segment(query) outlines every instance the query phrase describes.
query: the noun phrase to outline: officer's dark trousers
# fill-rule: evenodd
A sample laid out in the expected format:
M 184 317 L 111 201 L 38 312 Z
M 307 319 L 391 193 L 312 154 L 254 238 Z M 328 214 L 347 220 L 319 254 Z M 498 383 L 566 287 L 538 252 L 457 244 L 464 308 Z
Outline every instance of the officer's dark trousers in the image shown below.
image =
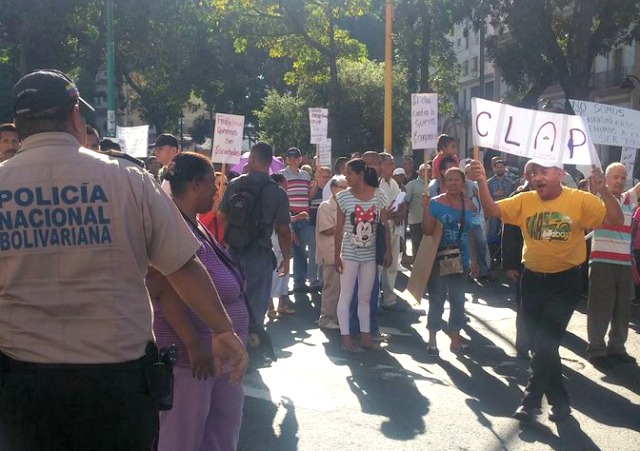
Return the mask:
M 51 366 L 22 363 L 2 356 L 2 384 L 0 390 L 0 447 L 3 451 L 26 450 L 150 450 L 159 426 L 157 406 L 151 400 L 142 370 L 141 360 L 121 364 L 105 365 L 64 365 Z
M 569 398 L 563 383 L 559 350 L 560 344 L 574 310 L 579 302 L 582 282 L 580 268 L 576 267 L 567 271 L 553 274 L 537 273 L 525 269 L 522 277 L 521 286 L 522 301 L 521 306 L 522 324 L 526 329 L 525 334 L 533 338 L 533 356 L 531 362 L 531 376 L 522 403 L 526 407 L 540 408 L 542 396 L 546 394 L 549 404 L 558 406 L 569 403 Z

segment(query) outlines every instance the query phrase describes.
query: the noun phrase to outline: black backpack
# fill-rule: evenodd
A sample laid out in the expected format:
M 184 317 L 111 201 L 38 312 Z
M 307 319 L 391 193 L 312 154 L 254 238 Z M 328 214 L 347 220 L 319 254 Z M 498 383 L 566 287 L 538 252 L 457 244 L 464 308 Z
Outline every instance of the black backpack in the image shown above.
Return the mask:
M 234 193 L 230 197 L 228 203 L 227 224 L 224 233 L 224 241 L 237 252 L 242 252 L 252 243 L 256 242 L 263 234 L 264 226 L 261 220 L 261 196 L 267 186 L 274 182 L 270 179 L 262 183 L 257 184 L 249 181 L 247 176 L 241 176 L 236 183 L 238 184 Z

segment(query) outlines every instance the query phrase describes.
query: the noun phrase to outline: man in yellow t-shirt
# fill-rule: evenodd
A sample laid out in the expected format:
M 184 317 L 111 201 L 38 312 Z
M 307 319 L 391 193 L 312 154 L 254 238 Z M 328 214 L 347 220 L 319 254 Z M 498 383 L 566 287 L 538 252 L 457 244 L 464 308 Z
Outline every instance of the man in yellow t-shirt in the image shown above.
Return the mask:
M 525 167 L 525 171 L 530 177 L 532 190 L 497 202 L 493 201 L 488 188 L 485 170 L 480 161 L 472 161 L 471 176 L 478 181 L 481 204 L 487 216 L 501 218 L 504 223 L 519 226 L 524 236 L 523 259 L 524 270 L 521 283 L 522 295 L 520 310 L 524 324 L 534 341 L 531 365 L 531 376 L 521 404 L 513 415 L 519 421 L 531 421 L 541 406 L 542 395 L 546 395 L 551 408 L 548 418 L 553 421 L 563 420 L 571 414 L 568 395 L 563 383 L 558 349 L 573 312 L 578 303 L 581 290 L 581 275 L 579 267 L 586 259 L 585 229 L 599 227 L 604 224 L 621 225 L 624 219 L 619 204 L 606 187 L 605 178 L 601 170 L 594 168 L 590 180 L 592 189 L 602 197 L 562 186 L 564 171 L 562 164 L 550 161 L 533 159 Z

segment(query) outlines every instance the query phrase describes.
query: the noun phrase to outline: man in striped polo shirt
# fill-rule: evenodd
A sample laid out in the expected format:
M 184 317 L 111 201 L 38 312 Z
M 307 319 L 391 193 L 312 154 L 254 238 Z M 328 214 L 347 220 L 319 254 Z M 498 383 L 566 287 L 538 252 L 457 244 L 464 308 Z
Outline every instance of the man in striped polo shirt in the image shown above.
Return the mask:
M 624 363 L 635 363 L 636 359 L 628 354 L 625 349 L 625 343 L 627 339 L 631 304 L 633 278 L 631 256 L 631 225 L 633 212 L 637 205 L 640 184 L 627 191 L 623 191 L 627 177 L 627 171 L 622 163 L 613 163 L 606 168 L 606 184 L 610 191 L 620 204 L 624 217 L 624 224 L 620 226 L 605 225 L 594 230 L 589 265 L 588 324 L 588 359 L 596 368 L 610 368 L 615 362 Z M 608 345 L 605 342 L 605 336 L 610 324 Z
M 302 159 L 301 151 L 297 147 L 292 147 L 286 151 L 286 159 L 287 167 L 279 172 L 287 178 L 288 184 L 287 194 L 289 199 L 290 209 L 291 215 L 296 215 L 302 213 L 307 213 L 307 218 L 291 223 L 293 244 L 292 250 L 293 258 L 293 268 L 294 292 L 301 292 L 307 290 L 306 282 L 308 265 L 308 256 L 307 249 L 309 242 L 310 228 L 308 216 L 310 209 L 310 198 L 311 176 L 306 172 L 299 169 Z

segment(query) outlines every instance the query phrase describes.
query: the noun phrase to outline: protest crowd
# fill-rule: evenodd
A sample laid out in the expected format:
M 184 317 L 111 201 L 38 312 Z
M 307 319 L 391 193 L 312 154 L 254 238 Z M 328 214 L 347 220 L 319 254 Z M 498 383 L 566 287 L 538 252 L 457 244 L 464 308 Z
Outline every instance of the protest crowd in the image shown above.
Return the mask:
M 15 123 L 0 125 L 0 385 L 0 449 L 88 449 L 235 450 L 238 446 L 244 399 L 242 375 L 261 366 L 272 352 L 265 324 L 296 313 L 295 294 L 317 292 L 321 298 L 317 325 L 340 342 L 342 353 L 353 360 L 366 353 L 384 353 L 389 336 L 380 330 L 378 316 L 414 310 L 397 292 L 396 279 L 403 266 L 412 269 L 420 258 L 433 260 L 424 276 L 428 300 L 426 356 L 437 359 L 446 344 L 454 355 L 474 353 L 474 343 L 464 335 L 467 283 L 492 284 L 503 271 L 516 288 L 517 357 L 529 361 L 531 374 L 520 404 L 513 407 L 513 418 L 528 423 L 538 414 L 546 396 L 551 421 L 562 421 L 571 415 L 571 400 L 563 382 L 559 346 L 575 308 L 586 300 L 588 319 L 588 360 L 595 368 L 636 364 L 625 348 L 635 294 L 633 280 L 640 268 L 640 185 L 628 187 L 626 168 L 618 162 L 584 175 L 583 190 L 566 186 L 563 164 L 536 158 L 525 162 L 499 155 L 481 161 L 461 157 L 456 138 L 440 134 L 432 159 L 417 165 L 411 156 L 397 158 L 384 152 L 361 149 L 326 166 L 297 148 L 275 149 L 263 141 L 253 145 L 241 174 L 214 166 L 205 155 L 180 151 L 177 137 L 163 133 L 155 139 L 154 156 L 141 161 L 120 151 L 117 141 L 101 137 L 82 117 L 87 105 L 72 80 L 60 71 L 42 70 L 25 75 L 13 88 Z M 450 315 L 443 319 L 447 300 Z

